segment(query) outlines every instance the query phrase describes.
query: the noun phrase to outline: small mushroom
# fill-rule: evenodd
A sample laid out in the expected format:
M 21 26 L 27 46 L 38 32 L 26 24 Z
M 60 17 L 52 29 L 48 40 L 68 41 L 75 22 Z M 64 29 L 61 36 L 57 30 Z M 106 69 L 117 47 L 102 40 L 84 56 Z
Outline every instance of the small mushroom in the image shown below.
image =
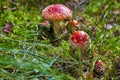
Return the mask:
M 71 32 L 75 31 L 79 29 L 80 23 L 79 24 L 78 20 L 70 20 L 68 23 L 68 28 L 69 26 L 68 30 Z
M 9 23 L 7 23 L 3 29 L 3 33 L 4 32 L 7 34 L 11 33 L 13 30 L 12 29 L 13 25 L 10 21 Z
M 61 26 L 60 23 L 62 21 L 65 19 L 68 19 L 72 17 L 72 11 L 68 8 L 65 6 L 61 4 L 53 4 L 55 5 L 50 5 L 43 10 L 42 12 L 42 16 L 46 19 L 52 21 L 54 25 L 53 28 L 56 36 L 59 37 L 59 36 L 61 32 L 64 28 L 66 26 Z
M 94 71 L 94 75 L 95 77 L 99 77 L 103 76 L 104 72 L 105 72 L 105 68 L 104 64 L 102 60 L 98 60 L 95 64 Z
M 79 58 L 82 57 L 82 60 L 87 60 L 86 47 L 86 46 L 88 42 L 89 36 L 86 32 L 82 31 L 74 31 L 76 32 L 72 32 L 74 33 L 70 36 L 69 41 L 71 47 L 75 54 L 72 55 L 76 56 L 77 55 L 76 59 L 78 56 L 79 51 L 78 51 L 80 48 L 81 54 L 80 52 L 81 56 L 79 56 Z M 77 54 L 76 55 L 76 53 L 77 53 Z
M 82 31 L 75 31 L 70 37 L 69 41 L 71 46 L 73 49 L 82 48 L 82 49 L 86 47 L 89 37 L 89 36 L 86 32 Z
M 102 60 L 98 60 L 95 64 L 101 66 L 103 66 L 103 64 Z
M 74 26 L 72 27 L 76 28 L 81 24 L 77 21 L 79 20 L 70 20 L 70 22 L 69 22 L 71 26 Z

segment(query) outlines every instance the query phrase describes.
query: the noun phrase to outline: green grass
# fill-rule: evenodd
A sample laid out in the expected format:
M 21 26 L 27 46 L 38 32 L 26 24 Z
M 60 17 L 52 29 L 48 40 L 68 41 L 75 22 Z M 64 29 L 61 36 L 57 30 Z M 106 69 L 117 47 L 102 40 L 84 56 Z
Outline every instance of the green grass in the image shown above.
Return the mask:
M 87 68 L 89 72 L 93 72 L 94 66 L 96 61 L 101 59 L 104 63 L 106 67 L 105 75 L 102 77 L 104 80 L 108 80 L 108 78 L 112 77 L 112 80 L 116 80 L 118 76 L 117 74 L 117 70 L 115 66 L 115 58 L 116 56 L 120 56 L 120 14 L 115 14 L 112 12 L 119 10 L 120 5 L 119 1 L 115 0 L 89 0 L 89 2 L 83 7 L 81 4 L 80 7 L 84 9 L 81 13 L 79 10 L 75 10 L 73 20 L 77 15 L 80 20 L 81 28 L 79 29 L 86 31 L 89 35 L 90 37 L 86 52 L 88 56 L 88 60 L 85 64 L 81 64 L 80 60 L 75 58 L 76 54 L 71 55 L 72 51 L 69 44 L 68 39 L 61 38 L 58 42 L 53 41 L 55 38 L 53 37 L 52 39 L 46 36 L 45 35 L 46 39 L 44 40 L 40 37 L 44 35 L 45 34 L 49 34 L 41 28 L 40 23 L 41 23 L 43 19 L 41 15 L 42 10 L 44 6 L 49 4 L 56 3 L 65 3 L 65 1 L 63 0 L 57 0 L 57 2 L 54 0 L 50 2 L 49 0 L 46 0 L 46 4 L 44 0 L 39 1 L 40 0 L 31 0 L 27 2 L 28 1 L 22 0 L 25 2 L 21 5 L 20 2 L 16 0 L 14 5 L 6 0 L 5 0 L 0 3 L 1 4 L 0 19 L 0 79 L 5 80 L 3 79 L 16 80 L 32 80 L 36 79 L 41 80 L 80 80 L 78 79 L 84 80 L 86 77 L 84 72 L 81 73 L 81 65 Z M 3 28 L 8 22 L 12 22 L 13 24 L 13 30 L 11 33 L 7 34 L 4 33 Z M 113 24 L 113 25 L 112 29 L 108 29 L 104 28 L 105 23 L 106 24 Z M 7 6 L 7 10 L 3 10 L 2 6 Z M 54 43 L 58 43 L 58 46 L 52 45 L 51 41 Z M 11 10 L 12 6 L 16 8 L 16 10 L 12 11 Z M 50 35 L 48 36 L 52 36 L 54 35 Z M 45 3 L 40 2 L 42 1 Z M 95 28 L 94 30 L 92 29 Z M 79 9 L 79 5 L 78 8 Z

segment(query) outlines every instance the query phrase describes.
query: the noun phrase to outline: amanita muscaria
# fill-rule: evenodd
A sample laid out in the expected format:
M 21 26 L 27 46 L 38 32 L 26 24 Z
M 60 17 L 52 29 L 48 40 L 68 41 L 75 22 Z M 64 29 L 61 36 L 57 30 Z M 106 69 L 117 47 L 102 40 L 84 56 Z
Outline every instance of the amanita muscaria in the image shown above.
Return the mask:
M 61 4 L 52 4 L 54 5 L 50 5 L 47 7 L 42 11 L 42 16 L 46 19 L 52 21 L 54 26 L 53 27 L 54 31 L 56 36 L 58 36 L 62 33 L 61 32 L 64 28 L 64 27 L 60 25 L 60 22 L 64 20 L 64 19 L 68 19 L 72 17 L 72 11 L 68 8 L 65 6 Z
M 72 33 L 72 35 L 70 36 L 69 41 L 71 47 L 71 52 L 70 52 L 72 57 L 76 59 L 79 60 L 79 66 L 80 66 L 80 68 L 82 68 L 82 63 L 83 61 L 87 60 L 86 47 L 88 42 L 88 39 L 89 39 L 89 35 L 85 32 L 84 31 L 76 31 Z M 72 53 L 71 52 L 72 52 Z
M 105 64 L 101 61 L 103 60 L 99 60 L 94 64 L 98 66 L 103 66 Z
M 105 71 L 105 67 L 103 61 L 102 60 L 98 60 L 98 62 L 97 60 L 94 67 L 94 71 L 95 75 L 94 73 L 95 77 L 97 75 L 99 75 L 99 77 L 103 75 Z
M 83 48 L 81 49 L 85 48 L 88 42 L 89 36 L 86 32 L 82 31 L 77 31 L 73 32 L 73 33 L 70 37 L 69 41 L 72 48 L 74 49 Z
M 68 24 L 71 28 L 73 32 L 74 31 L 77 30 L 80 25 L 80 24 L 78 20 L 70 20 Z
M 86 60 L 87 59 L 87 55 L 85 51 L 86 51 L 86 47 L 88 42 L 89 36 L 86 32 L 82 31 L 74 31 L 76 32 L 72 32 L 74 33 L 70 36 L 69 41 L 71 47 L 73 51 L 77 52 L 77 56 L 79 54 L 79 53 L 78 49 L 79 50 L 81 51 L 80 55 L 82 55 L 78 57 L 82 57 L 83 60 Z M 76 56 L 74 53 L 73 52 L 73 56 Z

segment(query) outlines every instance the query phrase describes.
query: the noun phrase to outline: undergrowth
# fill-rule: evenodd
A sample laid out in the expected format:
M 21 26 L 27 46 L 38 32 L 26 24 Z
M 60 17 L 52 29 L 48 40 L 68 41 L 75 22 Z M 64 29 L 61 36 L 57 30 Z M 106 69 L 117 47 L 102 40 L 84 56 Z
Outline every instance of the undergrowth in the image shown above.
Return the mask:
M 88 62 L 87 60 L 84 64 L 84 61 L 83 64 L 86 70 L 85 72 L 81 72 L 79 61 L 78 59 L 74 58 L 74 55 L 71 55 L 71 50 L 68 37 L 67 40 L 63 38 L 62 37 L 59 41 L 58 47 L 53 44 L 57 42 L 55 39 L 48 38 L 48 36 L 46 36 L 50 33 L 43 30 L 40 24 L 41 23 L 43 19 L 41 15 L 41 13 L 44 7 L 50 4 L 55 3 L 60 3 L 64 4 L 68 1 L 61 0 L 63 1 L 57 0 L 57 2 L 54 0 L 50 2 L 49 0 L 32 0 L 28 1 L 22 0 L 23 2 L 15 1 L 13 3 L 8 0 L 1 0 L 1 4 L 0 19 L 0 79 L 3 80 L 85 80 L 90 76 L 86 76 L 86 72 L 89 72 L 92 76 L 95 63 L 98 60 L 102 60 L 106 66 L 106 70 L 104 76 L 102 76 L 102 79 L 107 80 L 117 80 L 118 78 L 117 69 L 115 66 L 115 59 L 116 57 L 120 57 L 120 22 L 120 4 L 118 0 L 88 0 L 88 1 L 84 6 L 80 4 L 79 6 L 79 4 L 74 12 L 74 16 L 73 19 L 77 19 L 76 18 L 80 21 L 81 29 L 85 31 L 89 34 L 90 38 L 89 40 L 89 44 L 86 52 L 88 56 Z M 13 26 L 12 28 L 12 32 L 6 34 L 3 30 L 4 26 L 10 22 Z M 45 35 L 45 39 L 41 39 L 43 35 Z M 82 8 L 83 10 L 81 11 L 78 10 Z M 112 25 L 112 28 L 107 28 Z M 49 36 L 53 36 L 54 35 L 49 35 Z

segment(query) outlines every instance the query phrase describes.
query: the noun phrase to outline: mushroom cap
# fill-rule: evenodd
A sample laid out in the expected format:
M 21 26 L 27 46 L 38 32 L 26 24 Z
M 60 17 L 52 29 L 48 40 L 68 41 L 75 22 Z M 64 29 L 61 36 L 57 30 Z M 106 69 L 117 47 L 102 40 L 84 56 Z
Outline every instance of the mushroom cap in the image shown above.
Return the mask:
M 70 20 L 69 23 L 70 26 L 73 27 L 74 31 L 75 30 L 80 26 L 80 23 L 77 21 L 79 20 Z
M 103 66 L 103 62 L 100 60 L 98 60 L 95 64 L 99 66 Z
M 89 37 L 89 36 L 86 32 L 82 31 L 75 31 L 70 37 L 69 41 L 71 46 L 73 49 L 77 49 L 78 47 L 82 48 L 82 49 L 86 47 Z
M 62 20 L 72 17 L 72 11 L 68 8 L 65 6 L 61 4 L 56 4 L 54 5 L 50 5 L 47 7 L 42 11 L 42 15 L 45 19 L 54 20 Z

